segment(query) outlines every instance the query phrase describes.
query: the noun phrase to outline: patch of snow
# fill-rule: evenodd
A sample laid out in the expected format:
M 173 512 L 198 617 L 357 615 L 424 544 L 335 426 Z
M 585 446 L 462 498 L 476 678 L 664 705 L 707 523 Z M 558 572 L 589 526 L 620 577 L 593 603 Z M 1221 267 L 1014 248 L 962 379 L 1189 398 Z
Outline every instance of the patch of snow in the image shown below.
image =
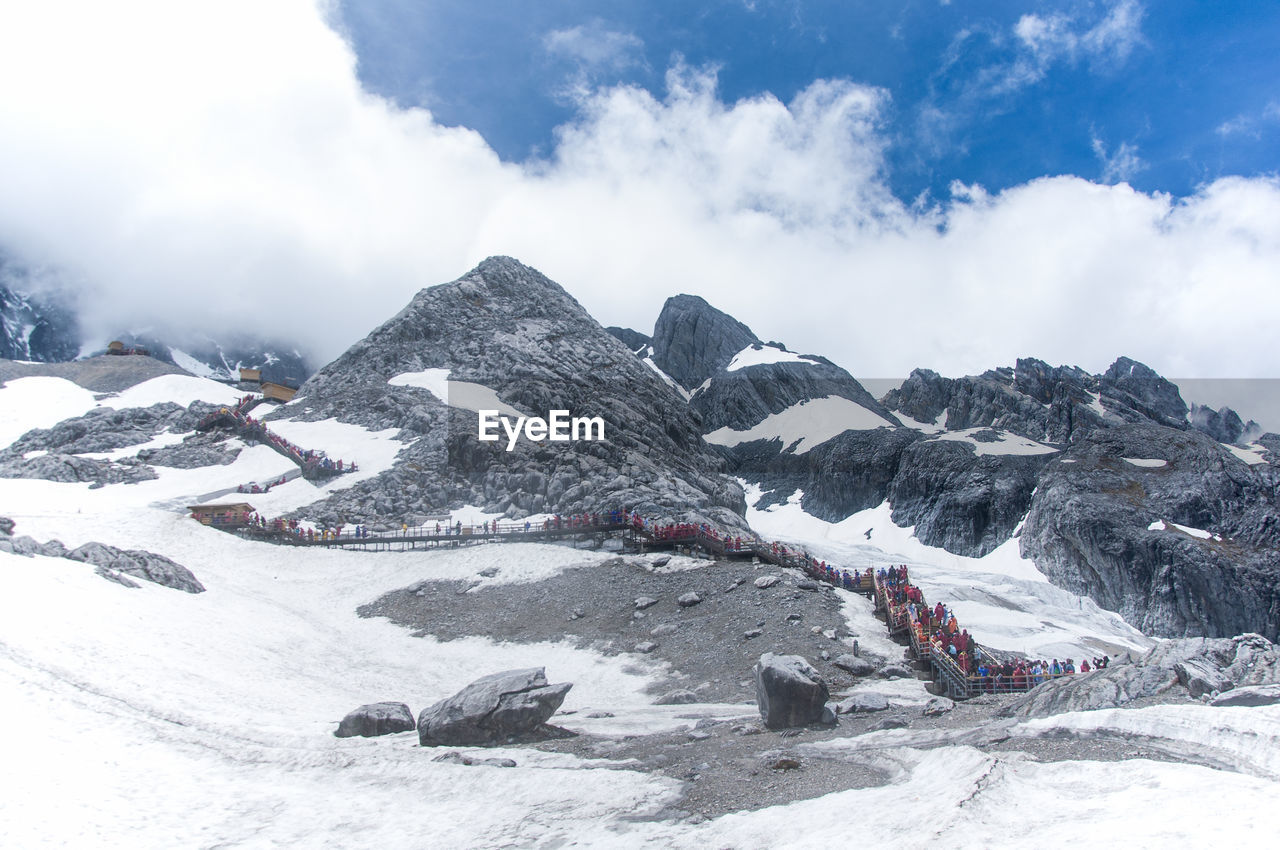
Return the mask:
M 219 374 L 207 364 L 179 349 L 170 348 L 170 355 L 176 365 L 198 377 L 213 378 Z
M 643 362 L 658 375 L 660 379 L 674 389 L 687 401 L 691 398 L 691 394 L 682 386 L 661 369 L 654 361 L 651 356 L 643 357 Z M 650 348 L 648 353 L 652 354 L 652 348 Z
M 447 381 L 447 404 L 453 407 L 478 412 L 482 410 L 498 410 L 500 414 L 512 417 L 527 416 L 527 414 L 502 401 L 495 390 L 477 383 L 458 381 Z
M 921 431 L 927 434 L 934 434 L 941 433 L 946 431 L 945 427 L 939 420 L 945 421 L 945 413 L 941 415 L 932 423 L 919 421 L 907 416 L 900 412 L 894 412 L 899 420 L 904 426 L 912 429 Z
M 828 523 L 802 511 L 802 491 L 795 491 L 786 503 L 759 510 L 755 506 L 762 495 L 759 486 L 740 480 L 746 491 L 749 524 L 761 536 L 803 545 L 811 554 L 843 569 L 859 570 L 905 564 L 931 604 L 940 601 L 952 607 L 961 623 L 981 643 L 996 649 L 1047 657 L 1084 656 L 1122 649 L 1144 650 L 1155 643 L 1116 614 L 1100 608 L 1093 601 L 1052 585 L 1031 560 L 1021 557 L 1018 538 L 1013 537 L 982 558 L 963 557 L 923 543 L 914 534 L 914 528 L 894 525 L 889 502 L 855 514 L 838 523 Z M 867 635 L 870 629 L 851 626 L 851 630 Z
M 1075 463 L 1079 462 L 1075 459 L 1061 459 L 1060 462 L 1065 464 L 1070 463 Z
M 1000 439 L 993 441 L 983 441 L 975 439 L 973 435 L 981 431 L 990 431 L 990 428 L 972 428 L 942 433 L 935 439 L 960 442 L 973 446 L 978 455 L 1034 455 L 1058 452 L 1058 448 L 1003 431 L 998 432 Z
M 23 460 L 29 460 L 45 456 L 50 453 L 46 450 L 34 450 L 23 453 Z
M 450 369 L 434 368 L 415 372 L 398 374 L 388 380 L 388 384 L 395 386 L 408 386 L 426 389 L 442 403 L 449 404 L 448 377 L 450 373 Z
M 197 400 L 216 405 L 233 406 L 246 394 L 227 385 L 204 378 L 181 375 L 163 375 L 145 381 L 101 401 L 100 406 L 116 409 L 143 408 L 166 402 L 177 404 L 184 407 Z
M 95 394 L 66 379 L 56 377 L 34 376 L 13 379 L 0 386 L 0 449 L 6 448 L 28 431 L 39 428 L 49 428 L 66 419 L 83 415 L 96 406 Z
M 1123 457 L 1122 460 L 1134 466 L 1145 468 L 1160 468 L 1168 465 L 1168 461 L 1163 459 L 1153 458 L 1135 458 Z
M 736 353 L 726 368 L 730 372 L 751 366 L 790 362 L 808 363 L 815 364 L 820 361 L 788 351 L 765 345 L 760 347 L 749 346 Z
M 1223 443 L 1222 445 L 1236 457 L 1248 465 L 1254 465 L 1266 463 L 1267 461 L 1263 453 L 1265 451 L 1264 447 L 1256 443 L 1251 444 L 1247 447 L 1235 446 L 1235 445 Z
M 1105 417 L 1107 412 L 1104 407 L 1101 401 L 1101 394 L 1100 393 L 1089 393 L 1091 400 L 1087 406 L 1101 417 Z
M 893 423 L 851 400 L 836 395 L 800 402 L 779 413 L 772 414 L 750 429 L 739 431 L 725 426 L 703 436 L 708 443 L 725 446 L 735 446 L 747 441 L 780 439 L 785 448 L 799 440 L 794 453 L 801 454 L 847 430 L 871 430 L 881 427 L 897 427 Z

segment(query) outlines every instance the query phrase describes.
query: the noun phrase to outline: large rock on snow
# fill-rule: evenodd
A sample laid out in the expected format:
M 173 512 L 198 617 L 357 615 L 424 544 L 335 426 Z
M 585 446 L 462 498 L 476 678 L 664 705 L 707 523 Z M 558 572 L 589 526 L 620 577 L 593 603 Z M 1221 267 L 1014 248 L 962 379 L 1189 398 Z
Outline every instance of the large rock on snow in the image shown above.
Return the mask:
M 772 730 L 807 725 L 821 721 L 829 693 L 827 686 L 816 670 L 801 656 L 764 653 L 754 668 L 757 703 L 766 726 Z
M 205 588 L 189 570 L 164 556 L 141 550 L 124 550 L 91 541 L 67 553 L 65 557 L 138 578 L 190 593 L 204 592 Z
M 665 373 L 691 392 L 705 380 L 726 367 L 739 351 L 759 341 L 747 326 L 712 306 L 700 297 L 682 294 L 667 299 L 657 320 L 652 341 L 654 363 Z
M 334 734 L 338 737 L 373 737 L 414 730 L 416 725 L 411 710 L 406 704 L 398 702 L 379 702 L 361 706 L 347 714 L 342 720 Z
M 463 746 L 501 743 L 509 739 L 537 733 L 549 717 L 559 708 L 572 685 L 568 683 L 548 685 L 544 667 L 494 673 L 476 680 L 454 695 L 423 710 L 418 717 L 417 726 L 421 746 Z
M 1234 688 L 1212 699 L 1209 704 L 1218 707 L 1253 707 L 1280 704 L 1280 683 L 1271 685 L 1251 685 Z
M 1280 648 L 1260 635 L 1246 634 L 1230 638 L 1196 638 L 1164 641 L 1131 663 L 1118 663 L 1102 670 L 1065 677 L 1043 684 L 1016 698 L 1001 710 L 1002 715 L 1023 718 L 1047 716 L 1067 712 L 1119 707 L 1141 698 L 1155 696 L 1177 687 L 1188 687 L 1188 695 L 1199 696 L 1208 685 L 1226 691 L 1242 686 L 1280 684 Z

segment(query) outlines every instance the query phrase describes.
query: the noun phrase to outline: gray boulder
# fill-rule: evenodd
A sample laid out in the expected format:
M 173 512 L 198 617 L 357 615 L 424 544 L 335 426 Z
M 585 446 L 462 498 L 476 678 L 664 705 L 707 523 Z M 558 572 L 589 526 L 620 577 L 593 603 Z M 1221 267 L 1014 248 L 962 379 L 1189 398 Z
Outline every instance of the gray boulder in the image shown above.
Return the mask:
M 890 679 L 903 678 L 914 678 L 914 673 L 910 668 L 901 664 L 891 664 L 880 669 L 879 674 L 882 678 Z
M 188 569 L 163 556 L 140 550 L 122 550 L 92 541 L 65 554 L 69 559 L 87 563 L 189 593 L 200 593 L 205 591 L 204 587 Z
M 832 663 L 837 667 L 846 671 L 855 676 L 866 676 L 875 672 L 876 666 L 873 662 L 856 656 L 851 654 L 842 654 L 835 659 Z
M 11 518 L 0 516 L 0 537 L 11 537 L 16 523 Z
M 777 575 L 766 575 L 758 577 L 754 581 L 755 588 L 766 589 L 779 583 L 780 579 Z
M 406 704 L 397 702 L 380 702 L 363 705 L 349 713 L 343 718 L 334 734 L 340 738 L 360 736 L 365 737 L 373 737 L 414 730 L 416 725 L 411 711 Z
M 766 726 L 771 729 L 780 729 L 822 722 L 825 703 L 830 695 L 827 686 L 818 673 L 805 659 L 799 656 L 764 653 L 754 668 L 757 703 Z
M 701 596 L 695 592 L 689 592 L 679 596 L 677 599 L 678 606 L 687 608 L 694 606 L 702 602 Z
M 1280 704 L 1280 683 L 1270 685 L 1254 685 L 1237 687 L 1221 694 L 1209 702 L 1214 706 L 1253 707 Z
M 873 692 L 863 692 L 849 697 L 837 704 L 837 711 L 842 714 L 869 713 L 883 711 L 889 708 L 888 700 L 884 695 Z
M 932 697 L 926 704 L 922 710 L 923 716 L 939 716 L 947 713 L 954 709 L 955 705 L 954 701 L 946 697 Z
M 669 692 L 659 697 L 655 702 L 656 705 L 680 705 L 697 703 L 699 700 L 697 694 L 690 690 L 686 689 L 678 689 Z
M 494 744 L 539 733 L 548 718 L 559 708 L 572 685 L 567 683 L 548 685 L 544 668 L 530 668 L 492 674 L 476 680 L 453 696 L 423 710 L 417 722 L 420 744 L 424 746 L 452 745 L 461 746 Z

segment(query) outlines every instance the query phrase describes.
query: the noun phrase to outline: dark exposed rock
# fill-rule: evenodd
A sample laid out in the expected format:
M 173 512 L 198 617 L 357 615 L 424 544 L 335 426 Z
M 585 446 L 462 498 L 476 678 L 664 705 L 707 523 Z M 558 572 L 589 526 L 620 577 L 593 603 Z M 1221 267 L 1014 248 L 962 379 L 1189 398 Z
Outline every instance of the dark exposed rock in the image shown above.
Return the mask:
M 1230 638 L 1190 638 L 1161 642 L 1132 663 L 1119 663 L 1090 673 L 1064 677 L 1043 684 L 1016 698 L 1000 711 L 1002 715 L 1022 718 L 1046 716 L 1066 712 L 1120 707 L 1136 700 L 1160 694 L 1180 685 L 1179 669 L 1196 671 L 1198 675 L 1185 681 L 1201 683 L 1209 676 L 1225 687 L 1280 684 L 1280 649 L 1260 635 L 1246 634 Z
M 956 707 L 954 701 L 946 697 L 937 696 L 930 699 L 922 709 L 923 716 L 939 716 L 948 713 Z
M 1117 611 L 1142 631 L 1165 636 L 1225 636 L 1249 630 L 1275 638 L 1280 627 L 1280 509 L 1274 477 L 1266 464 L 1250 468 L 1215 441 L 1198 432 L 1145 424 L 1100 429 L 1075 442 L 1061 459 L 1044 467 L 1021 536 L 1021 549 L 1055 584 L 1094 599 L 1102 607 Z M 1161 466 L 1137 466 L 1123 458 L 1164 460 Z M 1198 537 L 1161 523 L 1175 523 L 1205 532 Z
M 547 720 L 560 706 L 572 684 L 548 685 L 543 667 L 492 674 L 478 679 L 453 696 L 425 709 L 420 713 L 417 724 L 421 746 L 459 745 L 464 746 L 501 743 L 509 739 L 537 733 Z
M 432 758 L 432 762 L 460 764 L 466 766 L 487 766 L 508 768 L 517 766 L 517 762 L 509 758 L 479 758 L 452 751 Z
M 685 608 L 691 607 L 700 604 L 702 600 L 701 596 L 695 592 L 691 591 L 681 595 L 677 599 L 677 603 L 680 607 Z
M 675 391 L 604 329 L 567 293 L 536 271 L 508 258 L 490 258 L 458 281 L 422 290 L 407 307 L 310 379 L 302 389 L 310 412 L 289 411 L 294 418 L 321 419 L 331 417 L 376 429 L 397 428 L 406 443 L 395 468 L 307 508 L 308 519 L 327 521 L 427 515 L 453 505 L 472 504 L 513 517 L 546 511 L 564 514 L 605 511 L 622 506 L 647 514 L 741 526 L 745 504 L 739 486 L 721 475 L 723 460 L 700 440 L 700 423 Z M 515 409 L 543 418 L 552 410 L 568 410 L 572 416 L 600 416 L 605 422 L 605 441 L 535 442 L 521 438 L 510 452 L 505 441 L 479 442 L 476 412 L 446 405 L 425 388 L 388 385 L 390 378 L 427 369 L 448 369 L 450 381 L 483 385 Z
M 11 518 L 0 516 L 0 536 L 6 537 L 11 536 L 15 527 L 15 522 Z
M 629 328 L 624 328 L 616 326 L 605 327 L 605 331 L 623 343 L 634 353 L 640 353 L 650 345 L 651 340 L 649 336 Z
M 690 690 L 686 689 L 677 689 L 662 695 L 655 702 L 656 705 L 674 705 L 693 704 L 699 702 L 697 694 Z
M 1246 424 L 1235 411 L 1228 407 L 1217 410 L 1210 407 L 1192 404 L 1188 418 L 1192 427 L 1220 442 L 1231 444 L 1246 444 L 1261 435 L 1261 429 L 1256 422 L 1251 421 Z
M 115 462 L 61 454 L 49 454 L 27 458 L 10 456 L 0 461 L 0 477 L 38 479 L 66 483 L 87 482 L 97 487 L 120 483 L 133 483 L 157 478 L 156 472 L 148 466 L 131 459 Z
M 347 714 L 342 720 L 334 733 L 335 737 L 373 737 L 414 730 L 416 726 L 411 710 L 406 704 L 397 702 L 379 702 L 361 706 Z
M 78 323 L 70 309 L 56 299 L 17 291 L 0 283 L 0 358 L 20 361 L 53 362 L 74 359 L 81 347 Z M 21 284 L 29 279 L 25 269 L 19 268 L 0 257 L 0 280 Z
M 955 441 L 918 441 L 903 450 L 898 472 L 890 486 L 888 496 L 893 508 L 893 521 L 900 526 L 915 526 L 917 537 L 926 544 L 943 547 L 952 552 L 978 557 L 987 554 L 1008 539 L 1029 508 L 1040 470 L 1053 455 L 977 455 L 970 446 Z
M 69 559 L 92 564 L 98 567 L 112 570 L 168 587 L 190 593 L 201 593 L 206 589 L 188 569 L 161 555 L 139 550 L 123 550 L 92 541 L 76 548 L 65 555 Z
M 870 675 L 876 671 L 876 665 L 869 660 L 848 654 L 844 654 L 835 658 L 833 664 L 855 676 L 865 676 Z
M 725 368 L 739 351 L 759 341 L 747 326 L 711 306 L 700 297 L 684 294 L 668 298 L 656 322 L 652 341 L 654 362 L 664 372 L 686 389 L 692 391 L 713 374 Z
M 829 692 L 826 684 L 815 669 L 800 656 L 765 653 L 754 667 L 757 704 L 766 726 L 771 729 L 781 729 L 807 725 L 821 721 Z
M 1209 703 L 1214 706 L 1254 707 L 1280 704 L 1280 683 L 1269 685 L 1250 685 L 1233 688 L 1213 698 Z

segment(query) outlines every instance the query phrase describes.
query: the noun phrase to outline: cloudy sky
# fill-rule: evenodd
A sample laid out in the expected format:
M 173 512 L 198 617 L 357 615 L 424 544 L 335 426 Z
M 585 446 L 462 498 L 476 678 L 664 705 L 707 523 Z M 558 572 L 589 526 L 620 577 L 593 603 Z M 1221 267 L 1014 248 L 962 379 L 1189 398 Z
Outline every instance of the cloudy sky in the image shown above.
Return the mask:
M 146 325 L 248 330 L 297 341 L 325 361 L 397 311 L 419 288 L 456 278 L 489 254 L 511 254 L 560 282 L 603 322 L 649 330 L 667 295 L 695 292 L 749 324 L 759 336 L 830 357 L 860 376 L 899 376 L 920 365 L 958 376 L 1032 356 L 1100 371 L 1122 353 L 1178 377 L 1280 377 L 1274 346 L 1280 296 L 1280 3 L 1114 0 L 1062 2 L 724 0 L 643 2 L 420 0 L 45 1 L 0 4 L 0 253 L 38 280 L 74 293 L 100 334 Z

